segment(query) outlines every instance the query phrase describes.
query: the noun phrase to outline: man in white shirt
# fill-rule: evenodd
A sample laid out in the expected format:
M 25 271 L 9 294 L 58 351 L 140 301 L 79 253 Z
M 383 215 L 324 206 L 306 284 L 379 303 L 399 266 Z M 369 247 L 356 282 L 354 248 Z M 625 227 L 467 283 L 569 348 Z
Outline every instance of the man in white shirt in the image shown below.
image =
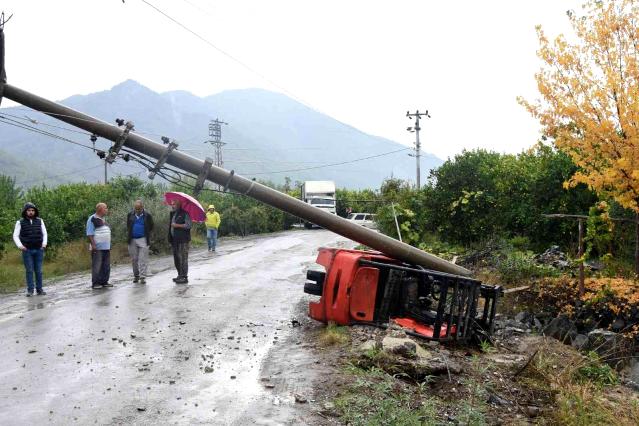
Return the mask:
M 16 245 L 22 252 L 22 256 L 26 274 L 27 291 L 26 296 L 29 297 L 33 296 L 34 290 L 34 274 L 35 276 L 35 290 L 38 295 L 45 295 L 42 285 L 42 265 L 48 237 L 44 222 L 39 216 L 39 211 L 33 203 L 28 202 L 24 206 L 22 212 L 22 219 L 16 222 L 13 234 L 13 240 Z
M 104 203 L 98 203 L 96 206 L 96 211 L 88 218 L 86 228 L 86 234 L 90 242 L 90 246 L 92 262 L 92 288 L 97 289 L 105 287 L 114 287 L 108 282 L 110 275 L 110 259 L 111 237 L 111 229 L 105 218 L 108 212 L 108 206 Z

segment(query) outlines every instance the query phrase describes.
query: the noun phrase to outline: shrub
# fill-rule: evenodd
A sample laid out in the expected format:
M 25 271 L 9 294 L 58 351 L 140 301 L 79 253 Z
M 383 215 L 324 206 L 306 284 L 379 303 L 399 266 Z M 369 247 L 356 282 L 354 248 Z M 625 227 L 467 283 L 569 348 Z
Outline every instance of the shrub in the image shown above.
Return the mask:
M 639 281 L 621 278 L 586 278 L 584 282 L 585 291 L 583 296 L 579 299 L 578 292 L 578 282 L 577 278 L 564 277 L 552 278 L 548 277 L 541 280 L 538 287 L 538 296 L 547 307 L 554 307 L 556 312 L 562 312 L 576 319 L 592 322 L 596 319 L 599 328 L 611 327 L 617 319 L 624 325 L 622 333 L 630 338 L 636 338 L 639 334 Z
M 587 360 L 584 365 L 578 368 L 575 372 L 575 376 L 578 381 L 583 382 L 588 381 L 600 387 L 614 385 L 618 383 L 618 377 L 614 369 L 609 365 L 602 362 L 599 356 L 596 352 L 590 351 L 587 355 Z
M 528 251 L 531 245 L 530 240 L 528 237 L 524 236 L 516 236 L 512 238 L 509 240 L 510 244 L 515 250 L 520 251 Z
M 515 251 L 507 254 L 505 258 L 498 261 L 497 265 L 497 269 L 503 282 L 510 283 L 545 277 L 555 276 L 559 276 L 559 271 L 552 267 L 537 264 L 534 259 L 534 255 L 530 252 Z

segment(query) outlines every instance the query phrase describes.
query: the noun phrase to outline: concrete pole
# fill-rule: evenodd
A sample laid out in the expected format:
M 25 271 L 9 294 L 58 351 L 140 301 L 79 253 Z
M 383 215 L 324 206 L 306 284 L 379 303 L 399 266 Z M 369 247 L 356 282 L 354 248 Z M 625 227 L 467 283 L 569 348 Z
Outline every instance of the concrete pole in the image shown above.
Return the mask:
M 252 180 L 237 175 L 219 167 L 211 166 L 206 179 L 241 194 L 245 195 L 306 220 L 352 240 L 372 248 L 400 261 L 447 273 L 462 275 L 471 275 L 469 270 L 389 237 L 358 225 L 336 215 L 331 214 Z M 114 142 L 121 135 L 122 129 L 90 116 L 35 95 L 6 83 L 3 96 L 16 102 L 44 113 L 72 125 Z M 165 146 L 154 142 L 131 131 L 124 142 L 124 146 L 156 159 L 160 158 L 166 150 Z M 204 166 L 204 162 L 175 150 L 169 154 L 166 163 L 197 176 Z
M 416 121 L 414 128 L 410 127 L 406 130 L 411 131 L 415 130 L 416 136 L 416 143 L 415 147 L 416 151 L 415 155 L 416 159 L 416 187 L 419 191 L 421 184 L 420 170 L 421 162 L 420 158 L 421 156 L 421 148 L 420 137 L 419 133 L 421 129 L 420 124 L 420 118 L 423 116 L 431 118 L 427 109 L 424 113 L 421 113 L 417 109 L 415 113 L 407 112 L 406 116 L 411 119 L 414 117 Z
M 416 124 L 415 128 L 416 132 L 416 187 L 418 191 L 420 188 L 420 151 L 421 149 L 419 133 L 421 129 L 419 124 L 420 118 L 419 113 L 416 118 Z

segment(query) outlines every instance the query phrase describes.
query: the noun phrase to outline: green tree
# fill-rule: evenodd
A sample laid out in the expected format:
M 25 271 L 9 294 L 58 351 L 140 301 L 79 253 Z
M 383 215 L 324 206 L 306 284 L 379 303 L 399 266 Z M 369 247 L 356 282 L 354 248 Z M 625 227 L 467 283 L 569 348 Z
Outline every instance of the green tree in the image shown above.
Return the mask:
M 0 174 L 0 259 L 6 247 L 7 243 L 11 241 L 15 222 L 19 217 L 20 208 L 18 206 L 20 198 L 21 192 L 20 188 L 16 187 L 14 178 Z

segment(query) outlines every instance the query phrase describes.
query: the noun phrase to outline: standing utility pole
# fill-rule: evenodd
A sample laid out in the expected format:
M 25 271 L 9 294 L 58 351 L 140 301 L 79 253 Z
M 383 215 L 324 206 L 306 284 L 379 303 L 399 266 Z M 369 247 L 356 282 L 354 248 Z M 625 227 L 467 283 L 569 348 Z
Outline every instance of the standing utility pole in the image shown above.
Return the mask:
M 227 125 L 228 123 L 221 121 L 217 118 L 209 122 L 209 140 L 205 141 L 205 143 L 209 143 L 214 146 L 215 150 L 214 155 L 213 164 L 218 167 L 222 168 L 223 166 L 222 148 L 226 143 L 222 142 L 222 133 L 221 126 L 222 124 Z M 217 185 L 218 189 L 222 189 L 220 185 Z
M 420 123 L 420 118 L 423 116 L 430 118 L 430 116 L 427 109 L 425 112 L 421 113 L 417 109 L 416 112 L 411 114 L 408 110 L 406 116 L 411 120 L 415 118 L 415 127 L 409 127 L 406 129 L 410 132 L 416 132 L 415 158 L 416 156 L 416 186 L 419 191 L 420 187 L 420 150 L 421 148 L 419 136 L 419 131 L 421 130 Z
M 218 167 L 223 167 L 222 146 L 227 145 L 221 139 L 222 135 L 221 124 L 227 125 L 228 123 L 221 121 L 216 118 L 215 120 L 211 120 L 209 124 L 209 139 L 204 143 L 209 143 L 215 147 L 214 161 L 214 165 Z

